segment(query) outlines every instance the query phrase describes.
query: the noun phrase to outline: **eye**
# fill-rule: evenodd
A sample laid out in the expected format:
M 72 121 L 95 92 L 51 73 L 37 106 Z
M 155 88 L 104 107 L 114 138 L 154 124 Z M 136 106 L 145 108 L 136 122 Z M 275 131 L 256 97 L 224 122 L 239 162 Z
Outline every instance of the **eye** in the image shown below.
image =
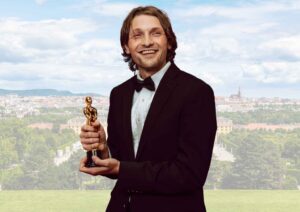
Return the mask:
M 157 31 L 158 32 L 154 32 L 153 31 L 152 36 L 157 37 L 161 36 L 162 33 Z
M 134 35 L 133 33 L 133 38 L 135 38 L 136 39 L 141 37 L 143 35 L 140 33 L 135 33 Z

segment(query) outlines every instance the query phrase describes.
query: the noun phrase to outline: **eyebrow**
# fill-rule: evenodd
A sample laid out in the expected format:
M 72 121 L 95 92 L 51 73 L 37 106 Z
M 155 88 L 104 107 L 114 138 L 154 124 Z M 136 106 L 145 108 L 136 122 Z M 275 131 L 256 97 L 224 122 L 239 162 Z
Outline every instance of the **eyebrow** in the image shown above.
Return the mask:
M 151 32 L 158 30 L 163 30 L 163 28 L 159 27 L 154 27 L 149 30 Z M 143 30 L 139 28 L 134 28 L 136 29 L 132 29 L 132 32 L 142 32 Z

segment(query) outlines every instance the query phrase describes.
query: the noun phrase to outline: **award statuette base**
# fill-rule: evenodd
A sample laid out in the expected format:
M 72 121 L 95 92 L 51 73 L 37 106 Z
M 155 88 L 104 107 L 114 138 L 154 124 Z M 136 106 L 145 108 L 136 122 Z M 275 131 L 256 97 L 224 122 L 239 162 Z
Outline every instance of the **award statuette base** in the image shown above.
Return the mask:
M 101 154 L 100 150 L 91 150 L 93 151 L 88 151 L 87 154 L 87 161 L 85 165 L 85 167 L 89 168 L 93 167 L 97 167 L 97 166 L 92 159 L 92 156 L 99 156 L 97 157 L 101 158 Z

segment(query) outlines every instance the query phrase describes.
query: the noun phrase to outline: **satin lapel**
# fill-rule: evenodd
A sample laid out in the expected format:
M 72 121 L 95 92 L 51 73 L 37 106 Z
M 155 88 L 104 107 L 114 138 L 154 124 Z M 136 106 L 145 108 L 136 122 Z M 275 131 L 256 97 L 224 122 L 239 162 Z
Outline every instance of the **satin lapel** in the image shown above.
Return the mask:
M 158 87 L 154 96 L 145 121 L 140 140 L 136 157 L 137 161 L 140 157 L 147 141 L 147 140 L 151 134 L 152 127 L 155 122 L 157 119 L 159 114 L 163 108 L 174 88 L 176 84 L 175 80 L 174 80 L 177 73 L 177 67 L 172 63 L 168 70 L 167 70 L 160 83 Z
M 133 140 L 131 122 L 131 111 L 133 99 L 134 91 L 134 77 L 129 81 L 127 89 L 126 88 L 124 93 L 123 100 L 124 104 L 123 111 L 123 117 L 124 141 L 126 142 L 124 145 L 124 147 L 128 147 L 128 150 L 125 152 L 129 152 L 127 156 L 129 160 L 134 160 L 134 153 Z

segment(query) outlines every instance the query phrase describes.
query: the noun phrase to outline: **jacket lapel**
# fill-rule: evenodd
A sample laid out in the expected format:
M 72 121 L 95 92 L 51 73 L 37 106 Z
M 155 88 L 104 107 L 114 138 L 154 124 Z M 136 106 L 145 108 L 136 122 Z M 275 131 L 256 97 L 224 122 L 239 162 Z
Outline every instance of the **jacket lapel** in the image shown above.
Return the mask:
M 176 84 L 175 77 L 177 74 L 178 69 L 174 63 L 171 63 L 171 65 L 161 80 L 159 85 L 154 96 L 147 115 L 146 118 L 142 132 L 140 140 L 136 157 L 136 160 L 140 160 L 139 159 L 147 141 L 147 140 L 151 134 L 152 127 L 157 119 L 159 114 L 162 110 L 170 95 L 174 89 L 174 88 Z
M 123 114 L 123 118 L 124 134 L 123 132 L 125 142 L 124 147 L 128 148 L 126 152 L 128 153 L 127 158 L 131 161 L 135 160 L 134 159 L 134 153 L 133 140 L 131 122 L 131 111 L 133 99 L 134 91 L 134 81 L 135 77 L 132 77 L 127 85 L 128 86 L 124 93 L 123 98 L 123 103 L 124 105 L 123 110 L 124 108 Z

